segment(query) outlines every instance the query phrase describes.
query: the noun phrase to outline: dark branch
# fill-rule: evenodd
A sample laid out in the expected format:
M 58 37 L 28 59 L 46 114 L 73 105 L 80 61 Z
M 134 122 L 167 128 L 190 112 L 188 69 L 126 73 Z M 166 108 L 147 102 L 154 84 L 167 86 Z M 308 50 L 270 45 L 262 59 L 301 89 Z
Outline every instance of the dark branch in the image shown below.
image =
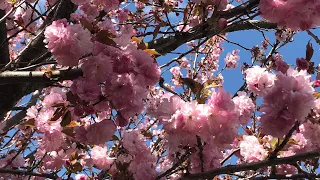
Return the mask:
M 276 179 L 280 179 L 282 180 L 286 179 L 291 180 L 296 180 L 304 178 L 304 179 L 313 178 L 318 178 L 316 179 L 320 178 L 320 175 L 314 174 L 307 175 L 305 174 L 289 174 L 287 175 L 274 175 L 265 177 L 261 177 L 251 178 L 254 180 L 263 180 Z
M 301 124 L 297 121 L 298 122 L 295 122 L 294 126 L 293 126 L 285 137 L 281 144 L 278 146 L 276 148 L 269 157 L 269 159 L 271 159 L 276 158 L 278 154 L 285 146 L 289 141 L 292 135 L 296 130 L 299 126 Z
M 209 27 L 208 23 L 204 23 L 202 24 L 197 26 L 193 28 L 187 32 L 182 32 L 173 36 L 163 37 L 153 40 L 148 43 L 148 47 L 151 49 L 156 49 L 156 51 L 162 55 L 164 55 L 174 50 L 180 46 L 192 40 L 204 38 L 205 37 L 209 38 L 213 36 L 218 35 L 222 30 L 218 28 L 207 28 Z M 232 32 L 244 30 L 248 30 L 260 28 L 267 29 L 274 29 L 278 26 L 276 24 L 272 23 L 262 20 L 250 20 L 242 22 L 233 24 L 227 27 L 223 32 Z
M 0 173 L 6 173 L 18 175 L 21 175 L 26 176 L 24 175 L 30 176 L 43 177 L 53 179 L 57 179 L 57 176 L 56 176 L 52 174 L 43 173 L 33 172 L 25 171 L 21 170 L 7 169 L 0 168 Z
M 52 23 L 52 21 L 56 19 L 69 18 L 71 13 L 72 13 L 76 10 L 76 6 L 69 0 L 63 0 L 58 2 L 58 5 L 51 11 L 47 17 L 45 22 L 41 25 L 37 33 L 36 32 L 37 36 L 33 39 L 30 42 L 26 47 L 20 54 L 17 59 L 18 64 L 25 64 L 19 62 L 29 62 L 39 57 L 47 52 L 47 50 L 43 41 L 45 36 L 43 35 L 45 27 L 46 27 Z M 17 103 L 19 99 L 25 95 L 35 91 L 35 90 L 44 88 L 45 87 L 43 83 L 29 83 L 25 82 L 25 83 L 14 84 L 2 86 L 0 86 L 1 92 L 0 90 L 0 95 L 2 98 L 0 104 L 0 121 L 10 109 L 12 107 Z M 0 63 L 1 65 L 6 63 Z M 5 38 L 1 41 L 2 43 Z M 6 37 L 6 33 L 4 36 Z M 41 59 L 44 60 L 46 59 Z
M 309 159 L 313 158 L 318 157 L 320 156 L 320 152 L 316 151 L 317 152 L 311 152 L 299 154 L 293 156 L 281 158 L 271 159 L 258 162 L 244 164 L 236 165 L 231 165 L 223 167 L 209 171 L 203 173 L 193 174 L 187 176 L 182 178 L 183 179 L 187 180 L 194 179 L 213 179 L 215 176 L 223 174 L 228 174 L 243 171 L 254 170 L 258 170 L 258 169 L 267 167 L 272 165 L 287 164 L 291 164 L 296 162 L 296 161 Z

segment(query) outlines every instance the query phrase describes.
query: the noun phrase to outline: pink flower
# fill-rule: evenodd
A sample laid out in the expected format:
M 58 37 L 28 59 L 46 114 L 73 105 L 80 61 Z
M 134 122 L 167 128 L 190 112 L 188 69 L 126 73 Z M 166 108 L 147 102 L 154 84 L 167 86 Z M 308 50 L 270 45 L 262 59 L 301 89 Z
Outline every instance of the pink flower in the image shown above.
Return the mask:
M 273 85 L 274 83 L 275 76 L 271 74 L 268 73 L 265 68 L 261 68 L 260 66 L 253 66 L 253 67 L 246 70 L 245 73 L 246 74 L 245 79 L 247 83 L 248 87 L 249 90 L 255 94 L 260 96 L 264 96 Z
M 100 96 L 101 96 L 101 88 L 98 84 L 93 81 L 91 81 L 82 77 L 81 77 L 77 79 L 76 79 L 72 85 L 71 88 L 72 93 L 77 95 L 82 99 L 89 102 L 94 102 L 98 101 Z
M 189 68 L 190 66 L 188 59 L 184 57 L 183 57 L 179 60 L 179 64 L 180 68 Z
M 41 104 L 42 104 L 44 108 L 51 108 L 55 105 L 62 103 L 65 103 L 66 101 L 61 94 L 52 92 L 53 93 L 48 94 L 50 95 L 45 96 L 45 97 Z
M 0 9 L 3 10 L 4 10 L 10 6 L 6 0 L 1 0 L 0 3 Z
M 102 5 L 102 6 L 104 10 L 104 11 L 108 12 L 112 10 L 118 9 L 119 7 L 119 0 L 92 0 L 93 4 Z
M 300 141 L 299 142 L 300 148 L 299 146 L 298 150 L 300 149 L 305 150 L 301 152 L 310 151 L 320 150 L 320 128 L 319 124 L 315 124 L 310 122 L 305 122 L 307 123 L 302 124 L 299 126 L 299 130 L 301 134 L 302 137 L 295 138 Z
M 132 171 L 134 179 L 153 180 L 157 178 L 158 174 L 155 169 L 156 159 L 156 157 L 151 155 L 150 151 L 148 152 L 144 152 L 142 156 L 142 154 L 139 154 L 139 157 L 134 157 L 136 158 L 132 161 L 131 162 L 129 168 L 128 168 L 131 173 Z
M 91 158 L 93 162 L 97 167 L 97 168 L 101 169 L 101 170 L 110 168 L 111 163 L 112 165 L 113 160 L 110 158 L 109 157 L 107 153 L 108 152 L 106 147 L 98 146 L 94 146 L 91 150 Z
M 97 144 L 97 145 L 106 143 L 107 141 L 111 140 L 112 134 L 113 136 L 116 130 L 116 127 L 113 121 L 105 119 L 105 120 L 100 121 L 102 122 L 95 123 L 91 125 L 87 128 L 87 132 L 86 136 L 88 141 L 88 143 L 93 144 Z
M 276 166 L 276 170 L 277 174 L 286 174 L 284 175 L 292 174 L 296 174 L 298 170 L 297 169 L 295 166 L 287 164 L 281 164 L 283 165 L 278 165 Z M 294 156 L 295 154 L 294 152 L 290 151 L 281 151 L 280 155 L 277 157 L 287 157 Z
M 86 59 L 81 67 L 82 71 L 83 69 L 84 77 L 87 79 L 89 79 L 95 82 L 103 82 L 109 79 L 111 79 L 110 78 L 112 71 L 112 62 L 111 57 L 107 56 L 102 53 L 99 53 L 99 54 L 95 56 L 90 56 L 87 60 Z
M 76 66 L 79 60 L 82 56 L 92 51 L 93 47 L 93 43 L 91 41 L 91 35 L 88 30 L 83 28 L 80 24 L 67 25 L 67 19 L 65 19 L 54 21 L 51 25 L 47 27 L 44 33 L 45 37 L 44 41 L 48 43 L 47 46 L 48 50 L 54 55 L 58 63 L 59 64 L 65 66 Z
M 221 159 L 223 159 L 223 155 L 222 152 L 218 147 L 211 144 L 206 144 L 203 148 L 203 152 L 202 150 L 203 156 L 203 166 L 205 171 L 206 171 L 218 168 L 221 166 L 220 163 Z M 201 171 L 201 161 L 198 151 L 197 153 L 193 153 L 191 157 L 191 166 L 192 172 L 196 173 L 200 173 Z
M 90 1 L 88 0 L 72 0 L 73 3 L 77 5 L 82 5 Z
M 88 17 L 88 18 L 92 18 L 92 17 L 94 18 L 98 16 L 99 14 L 98 8 L 97 5 L 90 3 L 85 3 L 78 8 L 83 11 Z
M 227 69 L 236 68 L 237 65 L 240 58 L 238 54 L 239 52 L 239 50 L 233 50 L 231 54 L 229 52 L 227 55 L 225 59 L 226 67 Z
M 58 120 L 51 122 L 50 123 L 50 119 L 53 117 L 55 110 L 52 108 L 48 109 L 41 109 L 41 110 L 38 115 L 36 119 L 35 124 L 40 133 L 51 132 L 59 131 L 61 130 L 61 126 L 60 124 L 61 118 L 58 119 Z
M 281 26 L 286 26 L 294 30 L 299 30 L 297 29 L 306 30 L 316 26 L 320 24 L 320 13 L 318 10 L 320 6 L 320 2 L 318 1 L 294 0 L 296 1 L 278 0 L 261 0 L 259 4 L 259 8 L 262 17 L 274 23 L 278 23 Z
M 255 162 L 263 160 L 267 157 L 267 152 L 259 142 L 257 138 L 254 136 L 249 136 L 245 135 L 244 134 L 243 139 L 239 144 L 240 149 L 240 153 L 244 160 L 245 161 L 251 163 L 251 162 Z
M 10 168 L 16 168 L 23 167 L 25 163 L 25 161 L 22 155 L 23 154 L 19 154 L 16 158 L 15 155 L 16 157 L 16 152 L 14 152 L 16 151 L 12 152 L 6 155 L 4 158 L 0 159 L 0 167 L 3 168 L 8 165 L 9 167 L 6 168 L 12 167 Z
M 182 24 L 182 25 L 177 26 L 177 30 L 179 31 L 186 32 L 190 29 L 192 28 L 188 25 L 186 25 Z
M 170 96 L 172 97 L 164 98 L 162 103 L 159 106 L 156 111 L 155 116 L 159 118 L 162 122 L 164 121 L 168 121 L 171 117 L 176 111 L 176 110 L 181 109 L 181 108 L 185 102 L 179 97 L 177 96 Z
M 234 97 L 233 100 L 234 103 L 236 108 L 236 111 L 238 111 L 240 115 L 240 123 L 243 125 L 247 124 L 252 114 L 255 109 L 255 106 L 251 99 L 252 98 L 247 97 L 245 92 L 238 92 L 238 96 Z
M 63 144 L 65 140 L 64 139 L 64 134 L 60 131 L 63 129 L 56 129 L 49 132 L 45 132 L 43 138 L 42 136 L 40 143 L 39 141 L 39 146 L 41 149 L 45 149 L 47 151 L 54 151 L 60 148 Z
M 155 63 L 153 58 L 147 53 L 141 50 L 131 50 L 130 53 L 133 59 L 133 63 L 135 66 L 134 71 L 144 77 L 144 81 L 142 83 L 140 80 L 141 85 L 150 86 L 154 85 L 159 81 L 160 75 L 160 70 L 157 64 Z
M 26 116 L 27 114 L 26 119 L 36 119 L 36 118 L 38 114 L 38 110 L 36 106 L 31 106 L 28 110 L 27 109 Z
M 42 159 L 40 158 L 44 157 L 43 162 L 43 166 L 47 169 L 57 170 L 61 168 L 65 163 L 68 159 L 69 161 L 69 157 L 64 151 L 64 150 L 57 151 L 53 151 L 49 152 L 44 149 L 40 149 L 40 147 L 37 151 L 36 155 L 37 159 Z M 46 152 L 47 154 L 48 155 L 44 156 Z
M 315 80 L 314 83 L 314 87 L 320 87 L 320 80 Z
M 182 73 L 180 71 L 180 67 L 173 67 L 170 69 L 170 73 L 171 71 L 172 76 L 178 78 L 176 77 L 181 77 L 182 75 Z
M 113 71 L 116 73 L 126 73 L 134 70 L 137 67 L 134 64 L 134 57 L 133 57 L 129 54 L 119 54 L 121 53 L 117 54 L 112 58 L 113 62 L 112 61 L 113 67 Z
M 277 75 L 277 79 L 273 88 L 264 96 L 264 100 L 260 110 L 263 114 L 261 117 L 261 130 L 263 133 L 278 137 L 281 137 L 287 133 L 291 128 L 294 124 L 295 121 L 305 122 L 306 118 L 310 111 L 310 109 L 314 107 L 314 95 L 313 97 L 314 90 L 310 81 L 310 76 L 307 75 L 306 71 L 301 71 L 299 72 L 290 68 L 287 72 L 287 75 L 280 73 Z
M 75 180 L 89 180 L 88 176 L 84 174 L 76 174 L 75 176 Z
M 232 98 L 231 94 L 227 92 L 222 88 L 220 88 L 219 87 L 218 92 L 213 92 L 211 97 L 208 102 L 208 106 L 209 105 L 214 108 L 223 110 L 227 111 L 229 110 L 233 110 L 235 107 L 234 103 L 231 98 Z
M 19 8 L 18 7 L 17 12 L 15 15 L 15 21 L 21 23 L 25 26 L 28 25 L 26 28 L 31 31 L 34 31 L 37 24 L 36 22 L 30 22 L 36 18 L 36 15 L 32 9 L 33 8 Z
M 138 132 L 134 130 L 130 131 L 127 131 L 123 133 L 123 147 L 127 150 L 128 150 L 130 155 L 137 155 L 148 150 L 148 149 L 145 143 L 144 137 Z
M 125 8 L 126 9 L 120 9 L 117 11 L 118 15 L 117 18 L 118 16 L 119 23 L 124 23 L 128 18 L 129 10 Z

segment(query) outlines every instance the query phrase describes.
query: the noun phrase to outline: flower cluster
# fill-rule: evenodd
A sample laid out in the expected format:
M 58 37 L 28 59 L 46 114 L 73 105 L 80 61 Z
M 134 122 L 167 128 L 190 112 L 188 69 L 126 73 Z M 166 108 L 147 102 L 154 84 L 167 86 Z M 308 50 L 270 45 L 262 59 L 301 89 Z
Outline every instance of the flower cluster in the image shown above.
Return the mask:
M 241 51 L 237 50 L 233 50 L 232 53 L 228 53 L 225 59 L 226 67 L 227 69 L 236 68 L 237 65 L 240 58 L 238 54 Z
M 50 52 L 54 55 L 57 61 L 60 65 L 67 66 L 74 66 L 78 65 L 79 59 L 84 55 L 91 52 L 93 48 L 93 44 L 91 41 L 91 35 L 89 31 L 83 28 L 80 24 L 68 25 L 66 19 L 54 21 L 51 25 L 47 27 L 44 33 L 45 37 L 45 42 L 48 42 L 47 47 Z
M 240 96 L 232 100 L 230 93 L 225 92 L 223 88 L 219 88 L 219 91 L 213 93 L 207 104 L 199 104 L 195 101 L 187 102 L 183 101 L 179 96 L 164 96 L 159 99 L 160 103 L 155 104 L 159 107 L 151 109 L 154 111 L 148 111 L 151 115 L 159 119 L 163 126 L 165 133 L 166 145 L 169 151 L 169 154 L 173 154 L 187 147 L 193 147 L 199 143 L 199 138 L 207 144 L 203 148 L 203 152 L 205 168 L 206 169 L 216 168 L 220 166 L 218 161 L 222 159 L 222 150 L 230 145 L 237 136 L 238 134 L 237 128 L 239 127 L 241 121 L 247 121 L 250 117 L 254 109 L 254 103 L 241 92 Z M 199 172 L 201 169 L 199 156 L 195 153 L 191 161 L 192 171 Z
M 320 14 L 319 10 L 320 6 L 320 2 L 315 0 L 298 0 L 294 1 L 280 0 L 261 0 L 259 5 L 259 9 L 262 17 L 272 22 L 277 23 L 281 26 L 285 26 L 290 28 L 294 30 L 299 30 L 297 29 L 305 30 L 309 29 L 318 25 L 320 25 Z

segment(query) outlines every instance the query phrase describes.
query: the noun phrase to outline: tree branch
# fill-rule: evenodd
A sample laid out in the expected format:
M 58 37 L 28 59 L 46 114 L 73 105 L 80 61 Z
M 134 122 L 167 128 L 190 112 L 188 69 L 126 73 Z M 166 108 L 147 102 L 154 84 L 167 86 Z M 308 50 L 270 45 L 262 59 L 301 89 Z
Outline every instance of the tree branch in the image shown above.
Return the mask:
M 311 178 L 320 178 L 320 175 L 316 174 L 312 174 L 308 175 L 304 174 L 290 174 L 286 175 L 274 175 L 265 177 L 261 177 L 251 178 L 254 180 L 263 180 L 274 179 L 278 179 L 285 180 L 283 179 L 293 180 L 297 180 L 302 178 L 306 179 Z
M 27 110 L 21 110 L 21 111 L 17 113 L 9 119 L 5 119 L 4 123 L 6 124 L 4 128 L 2 129 L 3 133 L 1 135 L 5 134 L 13 127 L 21 122 L 26 115 Z M 37 101 L 39 96 L 40 96 L 40 92 L 39 91 L 35 91 L 32 95 L 32 96 L 26 106 L 28 108 L 35 104 L 36 104 Z
M 48 72 L 36 71 L 7 71 L 0 73 L 0 84 L 12 84 L 28 82 L 34 82 L 49 83 L 53 81 L 68 80 L 72 80 L 82 76 L 82 72 L 81 69 L 68 69 L 66 70 L 56 70 Z
M 58 4 L 49 14 L 44 22 L 40 27 L 37 33 L 36 32 L 37 36 L 32 40 L 30 42 L 21 52 L 16 60 L 19 64 L 25 64 L 19 62 L 29 62 L 33 60 L 46 53 L 47 50 L 43 41 L 44 39 L 44 29 L 56 19 L 69 18 L 71 13 L 72 13 L 76 10 L 76 6 L 69 0 L 63 0 L 58 2 Z M 45 87 L 43 83 L 29 83 L 25 82 L 25 83 L 14 84 L 2 86 L 0 86 L 1 91 L 0 92 L 0 97 L 2 97 L 0 104 L 0 121 L 10 109 L 10 108 L 14 106 L 19 99 L 25 95 L 35 91 L 35 90 L 44 88 Z M 5 38 L 0 40 L 2 42 L 1 40 L 6 40 L 6 33 Z M 1 56 L 2 59 L 5 56 Z M 1 65 L 6 63 L 0 63 Z M 46 59 L 41 59 L 44 60 Z
M 53 179 L 57 179 L 57 176 L 56 176 L 52 174 L 42 173 L 34 172 L 19 170 L 10 169 L 6 169 L 0 168 L 0 173 L 6 173 L 18 175 L 25 175 L 30 176 L 43 177 Z
M 192 40 L 198 39 L 206 37 L 211 37 L 219 34 L 222 30 L 218 28 L 208 28 L 209 24 L 206 22 L 193 28 L 187 32 L 181 32 L 173 36 L 163 37 L 153 40 L 148 43 L 148 47 L 151 49 L 155 49 L 156 51 L 162 55 L 164 55 L 174 50 L 180 46 Z M 260 28 L 267 29 L 274 29 L 278 26 L 276 24 L 272 23 L 262 20 L 247 20 L 249 21 L 245 21 L 229 25 L 223 32 L 232 32 L 244 30 L 248 30 Z
M 203 173 L 193 174 L 183 177 L 182 179 L 188 180 L 195 179 L 212 179 L 216 176 L 222 174 L 228 174 L 236 172 L 252 170 L 255 170 L 273 165 L 286 164 L 291 164 L 296 162 L 296 161 L 309 159 L 313 158 L 318 157 L 320 156 L 320 152 L 316 151 L 317 152 L 311 152 L 299 154 L 293 156 L 281 158 L 271 159 L 258 162 L 244 164 L 236 165 L 231 165 L 223 167 L 209 171 Z
M 281 144 L 277 146 L 275 150 L 270 154 L 269 159 L 271 159 L 276 158 L 278 154 L 285 146 L 289 141 L 291 137 L 298 127 L 299 127 L 300 124 L 297 120 L 294 125 L 290 130 L 288 133 L 285 137 Z

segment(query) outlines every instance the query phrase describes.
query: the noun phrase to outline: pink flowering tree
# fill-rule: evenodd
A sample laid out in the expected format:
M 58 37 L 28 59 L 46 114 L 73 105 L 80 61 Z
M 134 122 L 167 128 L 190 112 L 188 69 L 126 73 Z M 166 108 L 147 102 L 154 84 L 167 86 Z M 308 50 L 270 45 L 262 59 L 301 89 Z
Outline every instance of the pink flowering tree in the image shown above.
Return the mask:
M 0 0 L 0 179 L 60 179 L 91 180 L 96 179 L 137 180 L 192 179 L 296 179 L 300 178 L 317 179 L 320 153 L 320 93 L 316 90 L 320 85 L 320 74 L 311 40 L 320 46 L 320 40 L 313 31 L 320 25 L 320 0 L 312 0 L 118 0 Z M 258 31 L 261 44 L 251 47 L 245 47 L 242 42 L 235 42 L 230 36 L 244 30 Z M 224 86 L 230 82 L 224 82 L 223 74 L 227 71 L 239 71 L 241 84 L 235 94 L 228 92 Z M 291 52 L 303 48 L 304 54 L 294 59 L 292 64 L 279 51 L 284 48 Z M 302 33 L 309 36 L 305 44 L 296 43 L 292 49 L 288 46 L 295 42 L 294 35 Z M 227 52 L 223 49 L 228 43 L 237 47 Z M 253 37 L 247 37 L 245 41 L 253 41 Z M 248 60 L 241 59 L 244 53 Z

